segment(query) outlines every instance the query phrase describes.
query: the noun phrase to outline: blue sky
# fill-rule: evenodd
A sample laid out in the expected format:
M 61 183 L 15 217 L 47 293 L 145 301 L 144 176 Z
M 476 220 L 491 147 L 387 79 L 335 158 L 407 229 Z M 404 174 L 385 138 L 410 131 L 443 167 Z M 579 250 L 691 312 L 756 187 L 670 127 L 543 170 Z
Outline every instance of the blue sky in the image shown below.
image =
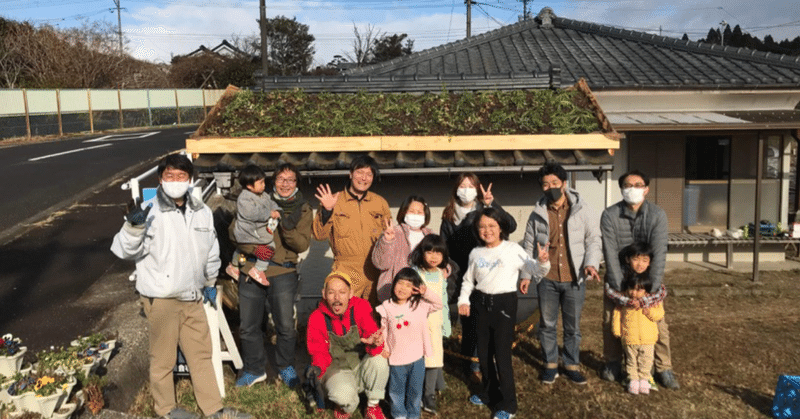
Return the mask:
M 322 65 L 330 61 L 334 55 L 344 55 L 352 50 L 353 31 L 354 25 L 362 31 L 369 25 L 386 34 L 407 33 L 414 41 L 414 52 L 461 39 L 465 36 L 466 7 L 463 0 L 363 0 L 279 1 L 267 0 L 267 15 L 296 17 L 299 22 L 309 25 L 311 34 L 315 36 L 315 65 Z M 545 6 L 551 7 L 558 16 L 677 37 L 686 32 L 692 40 L 704 37 L 710 27 L 719 25 L 723 20 L 761 38 L 770 33 L 777 40 L 800 36 L 800 9 L 795 2 L 783 0 L 766 0 L 759 2 L 744 0 L 710 1 L 652 0 L 616 0 L 562 1 L 530 2 L 528 7 L 534 15 Z M 121 0 L 122 24 L 128 51 L 139 58 L 157 62 L 169 62 L 171 56 L 191 52 L 202 44 L 212 48 L 223 40 L 257 34 L 258 1 L 192 0 L 157 1 L 143 0 Z M 26 20 L 36 24 L 49 24 L 63 28 L 79 26 L 83 20 L 102 20 L 117 24 L 114 0 L 0 0 L 0 16 L 19 21 Z M 522 13 L 523 3 L 518 0 L 481 0 L 472 9 L 472 31 L 474 35 L 516 22 Z

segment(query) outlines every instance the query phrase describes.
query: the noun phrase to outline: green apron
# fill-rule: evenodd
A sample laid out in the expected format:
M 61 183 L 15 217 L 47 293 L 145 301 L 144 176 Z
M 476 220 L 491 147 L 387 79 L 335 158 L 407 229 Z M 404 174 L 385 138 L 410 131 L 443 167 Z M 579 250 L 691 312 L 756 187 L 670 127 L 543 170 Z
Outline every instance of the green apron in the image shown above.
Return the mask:
M 354 309 L 350 309 L 350 328 L 343 336 L 339 336 L 334 332 L 332 322 L 330 317 L 326 315 L 325 319 L 328 332 L 329 346 L 329 350 L 331 357 L 331 363 L 326 372 L 325 376 L 332 376 L 335 372 L 346 369 L 353 370 L 359 365 L 361 356 L 365 353 L 365 349 L 360 337 L 354 314 Z

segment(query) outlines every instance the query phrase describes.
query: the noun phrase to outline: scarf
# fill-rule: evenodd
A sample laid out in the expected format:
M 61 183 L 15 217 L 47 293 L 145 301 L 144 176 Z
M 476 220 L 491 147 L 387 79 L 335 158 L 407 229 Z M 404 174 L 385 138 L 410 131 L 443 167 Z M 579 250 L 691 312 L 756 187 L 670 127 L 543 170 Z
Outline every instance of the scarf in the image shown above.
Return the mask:
M 285 217 L 290 215 L 294 211 L 300 208 L 305 201 L 303 195 L 296 187 L 294 191 L 289 197 L 281 197 L 273 188 L 272 199 L 282 208 Z

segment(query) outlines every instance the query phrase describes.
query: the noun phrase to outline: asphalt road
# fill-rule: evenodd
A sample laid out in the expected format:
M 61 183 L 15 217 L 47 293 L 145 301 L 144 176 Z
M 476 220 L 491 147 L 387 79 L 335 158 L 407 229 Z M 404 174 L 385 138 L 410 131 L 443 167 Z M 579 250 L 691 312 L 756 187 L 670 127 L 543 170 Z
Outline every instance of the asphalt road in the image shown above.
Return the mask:
M 0 241 L 0 333 L 11 333 L 22 338 L 30 350 L 40 350 L 52 345 L 65 345 L 76 336 L 91 331 L 107 310 L 123 299 L 133 298 L 132 286 L 98 287 L 100 277 L 131 272 L 132 264 L 118 260 L 109 250 L 113 236 L 120 228 L 126 202 L 130 199 L 130 192 L 120 190 L 121 183 L 155 165 L 160 156 L 183 148 L 191 126 L 167 130 L 117 134 L 111 137 L 102 135 L 45 143 L 0 148 Z

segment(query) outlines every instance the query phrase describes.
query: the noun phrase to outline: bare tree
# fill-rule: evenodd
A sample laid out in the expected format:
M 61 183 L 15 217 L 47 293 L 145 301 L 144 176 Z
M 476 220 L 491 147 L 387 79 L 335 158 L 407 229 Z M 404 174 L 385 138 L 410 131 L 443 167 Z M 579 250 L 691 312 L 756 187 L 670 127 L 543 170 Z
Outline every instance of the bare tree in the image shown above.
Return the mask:
M 373 25 L 368 24 L 364 30 L 360 31 L 354 22 L 353 26 L 354 36 L 352 44 L 352 53 L 348 52 L 344 52 L 345 56 L 359 67 L 366 65 L 373 59 L 374 55 L 375 41 L 383 36 L 383 33 Z

